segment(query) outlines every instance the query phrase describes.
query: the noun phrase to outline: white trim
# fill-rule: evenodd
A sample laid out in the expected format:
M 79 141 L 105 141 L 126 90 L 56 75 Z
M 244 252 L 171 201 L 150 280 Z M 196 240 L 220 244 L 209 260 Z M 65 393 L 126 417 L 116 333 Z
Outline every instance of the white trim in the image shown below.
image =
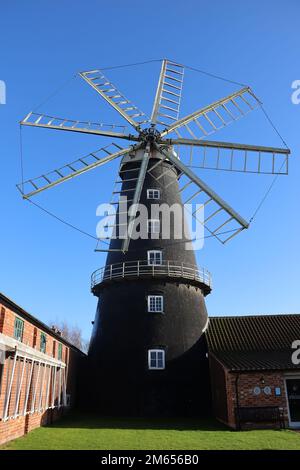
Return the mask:
M 55 399 L 57 373 L 57 367 L 63 376 L 67 368 L 63 365 L 52 364 L 46 361 L 31 358 L 19 353 L 17 349 L 15 351 L 12 370 L 6 386 L 4 404 L 4 410 L 2 418 L 4 422 L 11 419 L 15 419 L 22 415 L 24 416 L 49 409 L 64 406 L 60 401 L 59 405 L 55 405 Z M 22 372 L 21 378 L 18 378 L 17 383 L 17 389 L 15 401 L 14 414 L 8 415 L 11 397 L 12 386 L 16 371 L 16 364 L 18 359 L 23 358 L 24 362 L 22 367 L 20 360 L 18 363 L 18 375 Z M 25 398 L 23 410 L 23 413 L 18 413 L 19 402 L 20 398 L 19 394 L 21 389 L 24 377 L 25 369 L 27 369 L 26 377 Z M 43 397 L 43 388 L 45 383 L 46 371 L 49 366 L 49 372 L 45 407 L 42 407 Z M 32 402 L 30 406 L 30 410 L 27 411 L 28 402 L 31 388 L 33 389 L 33 393 Z M 49 404 L 49 400 L 50 384 L 53 394 L 51 404 Z M 34 381 L 34 366 L 38 366 L 37 374 Z M 42 378 L 41 375 L 41 365 L 43 368 Z M 53 380 L 51 385 L 51 375 Z M 18 384 L 20 385 L 20 389 L 18 388 Z
M 163 254 L 162 250 L 148 250 L 147 253 L 147 257 L 148 265 L 151 266 L 153 265 L 158 266 L 162 265 L 162 260 Z M 151 263 L 150 260 L 151 255 L 154 255 L 154 262 Z M 156 262 L 156 255 L 159 254 L 159 262 Z
M 148 352 L 148 369 L 151 370 L 164 370 L 165 368 L 165 351 L 166 350 L 157 348 L 155 349 L 149 349 Z M 151 366 L 151 353 L 155 353 L 155 360 L 157 365 L 158 359 L 157 357 L 158 353 L 162 353 L 162 357 L 163 365 L 162 367 L 155 366 Z
M 42 377 L 40 390 L 39 393 L 39 398 L 37 411 L 40 412 L 42 408 L 42 402 L 44 387 L 44 383 L 46 368 L 47 367 L 45 363 L 43 366 L 43 368 Z
M 27 413 L 27 408 L 29 396 L 31 386 L 34 367 L 35 362 L 33 359 L 31 363 L 30 373 L 28 379 L 26 391 L 24 406 L 23 411 L 23 415 L 24 417 Z
M 11 375 L 8 387 L 6 390 L 5 402 L 4 409 L 3 417 L 3 421 L 5 421 L 8 419 L 8 415 L 10 399 L 12 388 L 13 381 L 14 377 L 15 368 L 17 359 L 17 353 L 15 350 L 15 353 L 13 361 L 13 365 L 11 373 Z
M 0 333 L 0 346 L 3 345 L 7 348 L 13 350 L 17 349 L 18 353 L 18 356 L 22 356 L 23 358 L 25 354 L 27 358 L 31 360 L 41 361 L 46 363 L 50 365 L 56 365 L 60 367 L 67 366 L 64 362 L 58 360 L 49 355 L 43 353 L 34 348 L 31 347 L 17 340 L 2 333 Z
M 63 372 L 63 406 L 67 406 L 67 401 L 66 384 L 66 369 L 64 369 Z
M 40 372 L 41 362 L 39 362 L 38 365 L 38 369 L 36 378 L 34 386 L 34 390 L 33 395 L 31 406 L 31 413 L 32 415 L 35 411 L 35 404 L 36 398 L 39 382 Z
M 162 295 L 155 295 L 149 294 L 147 297 L 148 309 L 148 313 L 163 313 L 164 309 L 164 296 Z M 160 302 L 161 308 L 158 310 L 156 307 L 156 299 L 160 298 Z M 151 299 L 153 299 L 154 297 L 154 310 L 151 309 Z
M 48 378 L 47 383 L 47 387 L 45 401 L 45 405 L 44 409 L 47 409 L 49 406 L 50 387 L 50 385 L 52 372 L 52 368 L 53 367 L 49 366 Z
M 208 317 L 204 327 L 202 330 L 202 334 L 203 333 L 207 330 L 209 323 L 209 317 Z
M 53 379 L 52 390 L 52 394 L 51 407 L 54 408 L 55 408 L 55 404 L 56 384 L 57 371 L 57 367 L 54 367 L 53 374 Z
M 59 374 L 59 382 L 58 386 L 59 390 L 58 395 L 58 408 L 60 408 L 61 404 L 62 381 L 62 370 L 60 367 Z
M 148 190 L 147 188 L 147 200 L 160 200 L 161 195 L 160 193 L 160 189 L 153 188 L 149 188 Z M 157 194 L 157 197 L 155 197 L 155 194 Z M 152 196 L 150 195 L 151 193 L 152 191 Z
M 22 385 L 26 366 L 27 359 L 25 358 L 23 358 L 23 365 L 22 370 L 21 377 L 18 384 L 17 385 L 17 392 L 15 404 L 15 408 L 14 417 L 16 418 L 19 414 L 19 409 L 20 397 L 22 389 Z

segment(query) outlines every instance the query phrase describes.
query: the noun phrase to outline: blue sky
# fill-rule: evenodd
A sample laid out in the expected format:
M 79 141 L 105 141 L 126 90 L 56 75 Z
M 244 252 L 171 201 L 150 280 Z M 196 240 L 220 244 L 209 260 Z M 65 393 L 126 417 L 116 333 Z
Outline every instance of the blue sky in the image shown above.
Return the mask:
M 215 288 L 206 301 L 210 315 L 222 315 L 299 312 L 299 282 L 300 268 L 299 245 L 299 147 L 300 107 L 291 103 L 291 83 L 300 77 L 300 61 L 298 49 L 300 4 L 297 0 L 281 1 L 203 1 L 199 0 L 142 2 L 134 0 L 106 3 L 99 0 L 71 1 L 14 1 L 2 3 L 0 15 L 0 79 L 5 81 L 7 88 L 7 105 L 0 105 L 1 171 L 1 205 L 0 290 L 45 322 L 57 319 L 65 319 L 81 327 L 88 338 L 97 300 L 89 292 L 90 273 L 105 263 L 105 255 L 94 252 L 96 242 L 60 224 L 20 198 L 15 186 L 20 180 L 19 120 L 40 103 L 38 111 L 65 117 L 87 119 L 122 124 L 122 120 L 113 112 L 78 78 L 73 78 L 77 71 L 159 59 L 164 57 L 244 83 L 251 85 L 292 150 L 289 176 L 279 178 L 250 229 L 224 247 L 213 240 L 206 241 L 204 249 L 197 253 L 198 261 L 212 272 Z M 112 165 L 42 194 L 36 201 L 72 223 L 93 234 L 97 223 L 95 212 L 98 204 L 109 200 L 117 165 Z M 22 131 L 24 150 L 24 174 L 30 177 L 96 149 L 102 145 L 102 139 L 27 128 Z M 208 183 L 246 217 L 251 215 L 271 182 L 273 177 L 215 174 L 207 172 L 200 174 Z M 141 107 L 150 114 L 159 67 L 157 62 L 141 66 L 107 71 L 108 75 Z M 184 91 L 184 114 L 236 90 L 236 86 L 195 73 L 189 73 Z M 213 138 L 269 145 L 280 145 L 278 138 L 272 131 L 258 110 Z M 44 104 L 45 99 L 64 84 L 63 88 Z

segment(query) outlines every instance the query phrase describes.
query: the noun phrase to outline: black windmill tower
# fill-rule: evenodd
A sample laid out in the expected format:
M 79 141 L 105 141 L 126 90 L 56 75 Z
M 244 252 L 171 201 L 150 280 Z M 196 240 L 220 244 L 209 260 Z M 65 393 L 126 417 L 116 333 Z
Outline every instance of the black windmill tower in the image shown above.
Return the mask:
M 98 70 L 79 73 L 81 77 L 133 127 L 134 134 L 118 132 L 116 127 L 52 117 L 41 114 L 31 113 L 22 121 L 23 125 L 86 133 L 118 139 L 119 144 L 113 143 L 58 169 L 22 183 L 20 187 L 24 199 L 120 157 L 120 168 L 114 191 L 112 204 L 116 206 L 116 214 L 109 224 L 113 231 L 105 266 L 92 275 L 92 291 L 99 299 L 90 345 L 88 374 L 85 379 L 89 381 L 89 404 L 107 414 L 205 414 L 209 407 L 209 376 L 204 332 L 209 322 L 204 299 L 211 290 L 211 277 L 207 271 L 198 267 L 188 231 L 176 230 L 185 227 L 183 206 L 191 202 L 199 204 L 189 212 L 212 235 L 224 244 L 250 225 L 194 172 L 194 167 L 222 170 L 277 174 L 287 174 L 288 149 L 266 147 L 206 140 L 207 136 L 243 116 L 261 104 L 250 88 L 245 87 L 179 120 L 179 112 L 184 74 L 184 66 L 167 60 L 163 60 L 151 117 L 150 119 L 133 104 Z M 140 218 L 139 203 L 147 209 L 147 214 L 152 214 L 153 205 L 179 206 L 181 210 L 181 223 L 171 213 L 168 237 L 162 234 L 163 219 L 161 214 Z M 138 226 L 144 235 L 141 239 L 134 236 Z M 132 143 L 127 147 L 119 145 L 126 140 Z

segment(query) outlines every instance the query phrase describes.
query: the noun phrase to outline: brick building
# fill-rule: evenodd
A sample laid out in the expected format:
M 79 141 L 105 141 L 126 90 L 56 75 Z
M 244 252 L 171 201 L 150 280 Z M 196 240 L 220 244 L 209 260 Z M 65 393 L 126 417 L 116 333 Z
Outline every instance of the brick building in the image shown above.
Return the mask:
M 64 411 L 74 403 L 78 361 L 84 354 L 61 337 L 60 333 L 50 328 L 24 310 L 7 297 L 0 293 L 0 444 L 23 435 L 33 429 L 47 423 L 51 422 L 61 416 Z
M 300 340 L 300 315 L 265 315 L 257 316 L 211 317 L 205 334 L 209 367 L 206 376 L 202 376 L 202 380 L 211 384 L 211 397 L 214 417 L 234 429 L 284 425 L 293 428 L 300 427 L 300 365 L 292 361 L 293 343 Z M 60 333 L 48 327 L 5 296 L 0 293 L 0 444 L 23 435 L 33 429 L 58 419 L 75 401 L 78 373 L 82 368 L 79 363 L 86 355 L 61 337 Z M 300 363 L 300 350 L 298 356 Z
M 283 425 L 287 427 L 300 428 L 300 350 L 297 355 L 299 364 L 292 363 L 292 354 L 298 351 L 293 349 L 292 344 L 300 339 L 300 315 L 263 315 L 259 316 L 212 317 L 206 334 L 208 346 L 213 407 L 213 412 L 218 419 L 233 428 Z

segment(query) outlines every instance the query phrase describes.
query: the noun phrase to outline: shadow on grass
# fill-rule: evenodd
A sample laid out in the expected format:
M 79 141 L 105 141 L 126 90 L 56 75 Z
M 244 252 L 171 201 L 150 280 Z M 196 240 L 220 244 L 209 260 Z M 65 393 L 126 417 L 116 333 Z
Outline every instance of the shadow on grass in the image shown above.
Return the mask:
M 146 418 L 118 417 L 101 416 L 90 413 L 71 412 L 58 421 L 48 426 L 52 428 L 97 429 L 121 429 L 144 430 L 157 430 L 159 429 L 183 431 L 229 431 L 229 428 L 212 419 L 205 420 L 188 418 Z

